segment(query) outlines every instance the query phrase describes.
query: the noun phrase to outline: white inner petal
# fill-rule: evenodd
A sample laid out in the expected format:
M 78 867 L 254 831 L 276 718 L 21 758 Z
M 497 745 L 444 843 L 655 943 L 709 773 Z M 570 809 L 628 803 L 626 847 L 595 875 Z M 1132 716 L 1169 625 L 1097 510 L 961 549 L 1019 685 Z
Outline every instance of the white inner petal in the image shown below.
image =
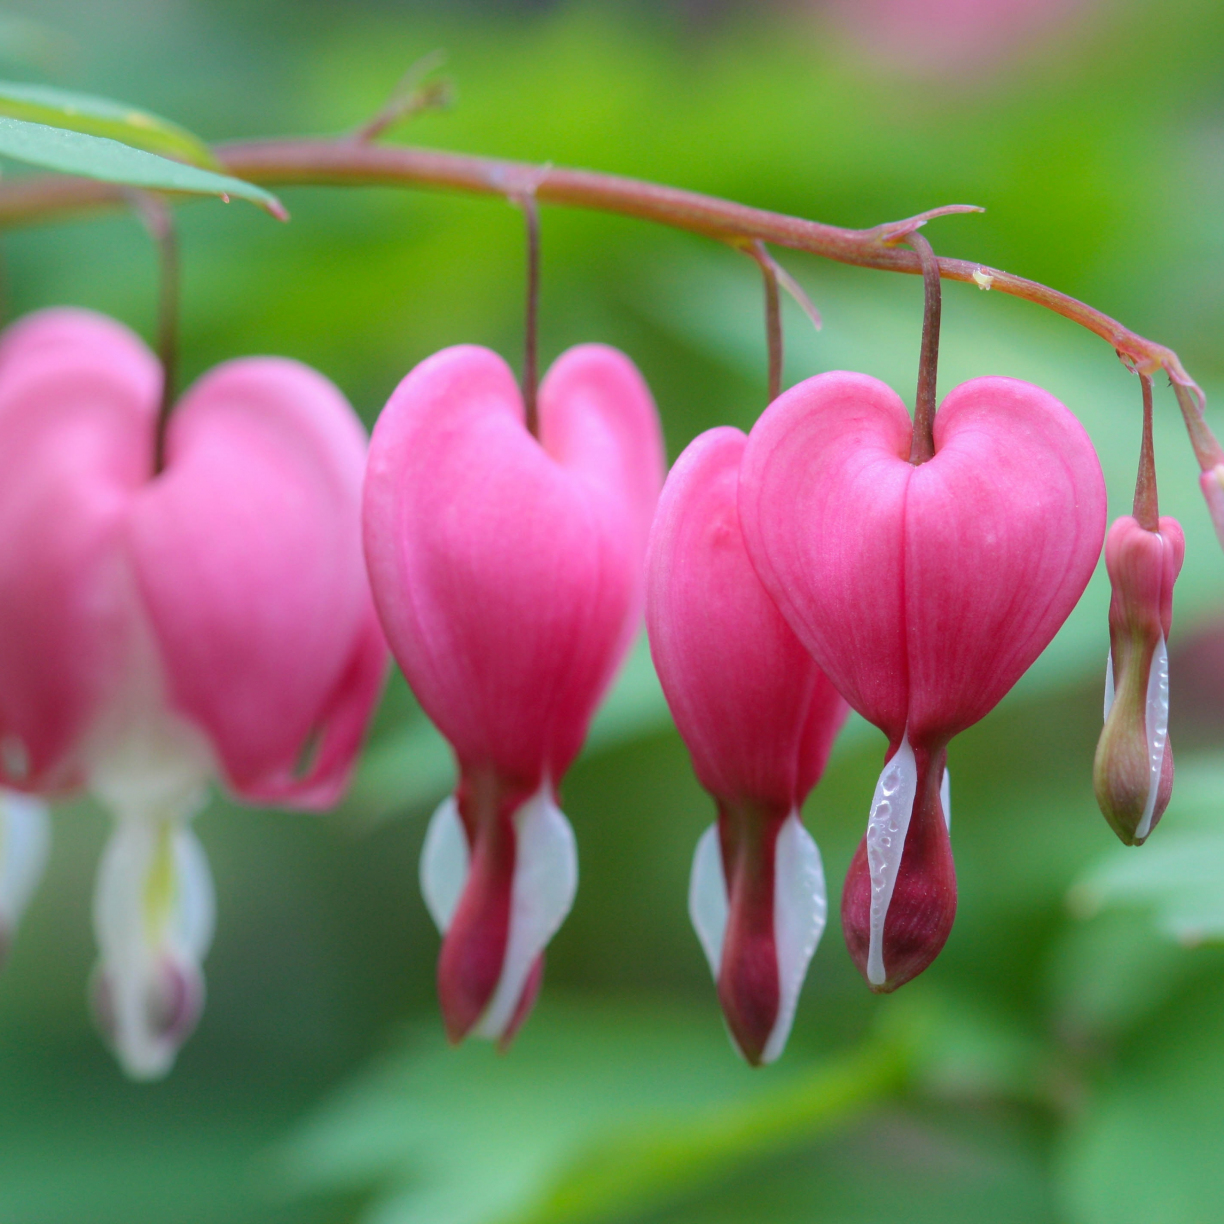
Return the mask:
M 717 823 L 713 823 L 705 830 L 698 841 L 691 870 L 688 901 L 690 917 L 716 982 L 719 976 L 723 944 L 728 917 L 729 902 Z
M 1107 721 L 1115 699 L 1115 686 L 1112 656 L 1112 647 L 1107 654 L 1107 662 L 1104 699 L 1104 720 Z
M 473 1031 L 478 1035 L 499 1040 L 513 1018 L 529 974 L 535 962 L 572 907 L 577 885 L 577 856 L 573 831 L 564 815 L 552 800 L 547 780 L 538 792 L 515 812 L 516 852 L 508 941 L 501 974 L 490 1004 Z
M 1157 799 L 1167 741 L 1169 709 L 1169 671 L 1167 647 L 1162 633 L 1159 637 L 1150 668 L 1146 696 L 1145 720 L 1150 770 L 1148 797 L 1143 815 L 1135 831 L 1136 838 L 1146 838 L 1150 831 Z
M 51 829 L 48 804 L 36 797 L 0 788 L 0 927 L 5 938 L 10 939 L 43 874 L 50 849 Z
M 212 939 L 215 909 L 212 880 L 201 845 L 182 819 L 130 817 L 119 818 L 101 859 L 94 898 L 94 925 L 107 989 L 116 1051 L 126 1070 L 140 1079 L 163 1075 L 169 1068 L 185 1033 L 168 1027 L 156 1001 L 175 988 L 168 975 L 195 983 L 202 981 L 198 967 Z
M 777 954 L 780 992 L 778 1015 L 762 1053 L 763 1063 L 772 1062 L 782 1053 L 790 1033 L 801 988 L 810 962 L 826 924 L 827 902 L 822 860 L 815 842 L 800 821 L 797 812 L 792 811 L 779 831 L 775 852 L 774 934 Z
M 867 855 L 871 890 L 869 920 L 869 945 L 867 977 L 870 984 L 880 986 L 886 981 L 882 944 L 885 923 L 902 857 L 917 787 L 916 761 L 906 733 L 897 751 L 884 767 L 874 793 L 866 837 Z
M 434 812 L 429 824 L 422 849 L 419 872 L 421 889 L 427 907 L 440 933 L 445 934 L 449 926 L 467 880 L 470 858 L 468 842 L 456 800 L 453 795 L 443 801 Z

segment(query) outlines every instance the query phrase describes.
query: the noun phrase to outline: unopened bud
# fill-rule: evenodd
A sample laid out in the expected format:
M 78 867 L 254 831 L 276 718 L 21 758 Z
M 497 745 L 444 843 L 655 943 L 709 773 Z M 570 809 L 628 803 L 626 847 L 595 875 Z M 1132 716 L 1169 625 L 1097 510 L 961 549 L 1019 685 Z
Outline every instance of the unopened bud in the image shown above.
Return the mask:
M 1125 845 L 1142 845 L 1169 803 L 1173 780 L 1173 758 L 1168 736 L 1169 695 L 1167 638 L 1171 625 L 1173 587 L 1184 557 L 1184 537 L 1176 519 L 1161 517 L 1158 531 L 1149 531 L 1128 515 L 1116 520 L 1105 543 L 1106 563 L 1113 590 L 1109 614 L 1110 652 L 1106 676 L 1105 723 L 1094 761 L 1094 789 L 1103 814 Z M 1215 486 L 1224 498 L 1224 486 Z
M 956 908 L 956 877 L 949 836 L 948 792 L 945 767 L 946 749 L 934 753 L 912 748 L 905 737 L 882 771 L 874 796 L 868 829 L 849 867 L 842 900 L 842 922 L 848 950 L 872 989 L 878 993 L 889 993 L 921 973 L 941 951 L 953 925 Z
M 1220 464 L 1200 474 L 1200 485 L 1221 546 L 1224 547 L 1224 464 Z

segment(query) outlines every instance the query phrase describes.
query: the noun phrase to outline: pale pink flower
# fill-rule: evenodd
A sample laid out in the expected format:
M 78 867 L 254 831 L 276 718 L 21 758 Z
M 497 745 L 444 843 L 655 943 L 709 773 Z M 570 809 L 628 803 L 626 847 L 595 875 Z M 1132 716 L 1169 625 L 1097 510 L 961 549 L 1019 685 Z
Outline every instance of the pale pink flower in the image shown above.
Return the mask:
M 94 922 L 101 950 L 97 992 L 99 1010 L 125 1068 L 136 1077 L 162 1074 L 195 1021 L 204 988 L 199 966 L 212 934 L 213 898 L 207 862 L 188 823 L 214 776 L 243 800 L 315 808 L 333 804 L 345 786 L 385 673 L 386 649 L 372 607 L 361 558 L 359 511 L 366 442 L 362 427 L 341 394 L 323 377 L 294 361 L 247 358 L 218 366 L 189 390 L 169 421 L 164 471 L 153 472 L 161 370 L 144 345 L 120 324 L 84 311 L 60 309 L 29 316 L 0 338 L 0 727 L 0 783 L 52 795 L 86 786 L 113 811 L 117 824 L 99 870 Z

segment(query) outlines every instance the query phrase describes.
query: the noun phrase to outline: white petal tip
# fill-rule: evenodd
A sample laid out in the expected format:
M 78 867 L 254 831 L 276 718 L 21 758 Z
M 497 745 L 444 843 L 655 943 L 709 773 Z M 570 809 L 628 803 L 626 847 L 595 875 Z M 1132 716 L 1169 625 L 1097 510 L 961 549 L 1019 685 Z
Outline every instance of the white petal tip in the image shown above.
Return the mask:
M 866 837 L 867 854 L 871 892 L 869 916 L 869 949 L 866 974 L 869 984 L 877 987 L 885 984 L 887 976 L 883 958 L 883 942 L 884 928 L 902 858 L 917 787 L 917 771 L 915 758 L 906 733 L 897 751 L 882 770 L 873 798 Z
M 515 812 L 516 851 L 508 941 L 498 984 L 484 1014 L 472 1030 L 475 1035 L 500 1042 L 512 1028 L 533 966 L 571 909 L 576 894 L 578 874 L 576 845 L 571 825 L 553 801 L 548 782 Z
M 689 915 L 715 980 L 719 975 L 729 908 L 726 880 L 717 825 L 715 822 L 705 830 L 698 841 L 691 870 L 688 901 Z
M 467 838 L 454 796 L 450 796 L 439 805 L 431 818 L 421 852 L 420 869 L 420 885 L 426 906 L 439 932 L 445 935 L 467 879 L 469 868 L 469 851 Z
M 791 812 L 779 832 L 775 848 L 774 929 L 780 988 L 778 1016 L 761 1055 L 761 1062 L 767 1064 L 774 1061 L 783 1051 L 792 1028 L 799 996 L 810 962 L 825 928 L 827 917 L 827 895 L 822 861 L 817 845 L 800 821 L 797 812 Z
M 44 873 L 49 854 L 51 838 L 51 824 L 48 805 L 36 797 L 0 788 L 0 922 L 7 946 Z

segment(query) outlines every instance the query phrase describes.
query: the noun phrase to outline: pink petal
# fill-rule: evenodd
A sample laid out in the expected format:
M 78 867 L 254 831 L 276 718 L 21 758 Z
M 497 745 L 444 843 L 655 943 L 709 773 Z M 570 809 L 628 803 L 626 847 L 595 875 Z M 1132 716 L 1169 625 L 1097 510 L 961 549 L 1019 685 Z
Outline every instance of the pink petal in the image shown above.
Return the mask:
M 741 484 L 741 513 L 752 562 L 794 629 L 849 702 L 898 743 L 907 726 L 913 744 L 942 742 L 992 709 L 1048 643 L 1080 596 L 1099 554 L 1105 523 L 1105 484 L 1089 438 L 1074 417 L 1047 392 L 1003 377 L 972 380 L 951 392 L 935 417 L 935 458 L 916 467 L 908 462 L 910 426 L 899 397 L 875 379 L 840 373 L 810 379 L 781 396 L 762 417 L 750 436 Z
M 780 1053 L 790 1029 L 800 985 L 824 924 L 826 906 L 820 854 L 797 820 L 799 807 L 821 773 L 846 712 L 845 703 L 798 640 L 761 583 L 747 556 L 737 507 L 741 459 L 748 439 L 735 428 L 717 428 L 698 437 L 679 458 L 664 488 L 652 532 L 648 561 L 647 619 L 655 663 L 676 724 L 690 750 L 698 777 L 718 800 L 717 840 L 699 842 L 690 890 L 692 916 L 715 973 L 724 1013 L 737 1046 L 751 1064 L 769 1061 Z
M 1004 696 L 1048 644 L 1078 601 L 1100 555 L 1106 519 L 1106 487 L 1092 443 L 1076 418 L 1048 392 L 1018 380 L 994 377 L 965 382 L 947 396 L 935 417 L 935 458 L 915 468 L 906 509 L 906 596 L 910 698 L 909 733 L 913 742 L 942 742 L 983 717 Z
M 882 382 L 861 374 L 832 372 L 801 382 L 774 401 L 751 432 L 742 467 L 739 507 L 748 553 L 759 576 L 795 632 L 849 704 L 899 742 L 905 727 L 908 701 L 903 583 L 904 505 L 913 468 L 908 462 L 912 426 L 902 400 Z
M 0 781 L 42 791 L 79 782 L 83 736 L 115 683 L 128 612 L 122 551 L 125 518 L 134 496 L 150 474 L 160 369 L 140 340 L 115 323 L 83 311 L 54 310 L 33 315 L 7 331 L 0 346 L 0 602 Z
M 278 358 L 250 358 L 218 366 L 190 389 L 174 413 L 167 439 L 167 469 L 145 488 L 131 515 L 131 545 L 138 581 L 161 650 L 172 705 L 207 732 L 231 787 L 243 796 L 320 805 L 335 797 L 354 759 L 361 729 L 378 693 L 383 665 L 361 558 L 358 505 L 366 445 L 360 423 L 339 391 L 321 375 L 298 363 Z M 299 771 L 300 758 L 313 737 L 319 739 L 314 767 Z
M 724 800 L 770 801 L 785 813 L 802 802 L 819 777 L 846 712 L 844 702 L 791 630 L 752 569 L 743 540 L 737 506 L 740 462 L 747 439 L 739 430 L 724 426 L 701 435 L 685 450 L 671 472 L 659 503 L 648 560 L 647 618 L 653 658 L 676 724 L 690 751 L 702 786 Z
M 398 386 L 375 429 L 365 493 L 366 548 L 376 605 L 393 651 L 426 711 L 454 746 L 464 767 L 489 765 L 532 788 L 545 774 L 559 780 L 581 745 L 589 719 L 632 635 L 640 609 L 642 554 L 662 471 L 662 450 L 649 393 L 628 360 L 609 349 L 589 345 L 564 354 L 545 380 L 540 393 L 541 442 L 526 433 L 520 394 L 508 366 L 492 352 L 474 347 L 449 348 L 422 363 Z

